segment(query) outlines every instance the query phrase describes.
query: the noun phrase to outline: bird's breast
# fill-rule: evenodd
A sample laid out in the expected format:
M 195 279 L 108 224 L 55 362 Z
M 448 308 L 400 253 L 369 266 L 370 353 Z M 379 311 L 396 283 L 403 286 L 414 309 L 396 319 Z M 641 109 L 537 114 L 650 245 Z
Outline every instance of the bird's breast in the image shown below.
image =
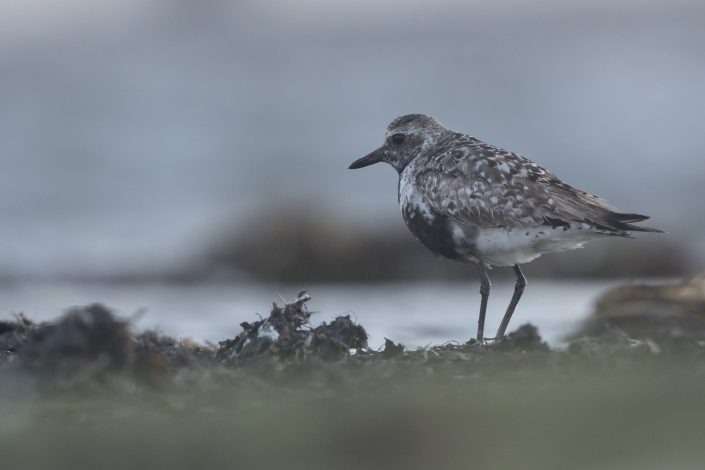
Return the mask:
M 410 180 L 401 176 L 399 188 L 399 202 L 403 218 L 410 231 L 423 245 L 436 254 L 446 258 L 456 260 L 465 259 L 460 255 L 458 242 L 453 223 L 447 216 L 434 210 L 425 198 L 422 192 Z

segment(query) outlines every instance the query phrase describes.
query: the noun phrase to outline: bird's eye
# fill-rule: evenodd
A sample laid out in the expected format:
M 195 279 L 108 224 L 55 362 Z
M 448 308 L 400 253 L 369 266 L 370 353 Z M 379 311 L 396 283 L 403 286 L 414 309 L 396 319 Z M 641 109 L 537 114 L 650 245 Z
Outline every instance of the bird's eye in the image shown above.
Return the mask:
M 404 141 L 406 136 L 403 134 L 398 133 L 393 135 L 392 136 L 392 141 L 396 144 L 400 144 Z

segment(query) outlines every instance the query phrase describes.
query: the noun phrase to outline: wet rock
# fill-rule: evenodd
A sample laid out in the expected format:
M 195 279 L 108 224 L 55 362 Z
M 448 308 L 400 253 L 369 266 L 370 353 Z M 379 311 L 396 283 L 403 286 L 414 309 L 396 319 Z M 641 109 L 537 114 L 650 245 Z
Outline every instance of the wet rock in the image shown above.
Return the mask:
M 620 286 L 605 293 L 597 302 L 595 313 L 585 323 L 582 328 L 575 336 L 599 336 L 614 330 L 620 330 L 630 338 L 643 339 L 650 339 L 660 344 L 684 342 L 690 343 L 705 340 L 705 274 L 685 282 L 664 284 L 639 284 Z

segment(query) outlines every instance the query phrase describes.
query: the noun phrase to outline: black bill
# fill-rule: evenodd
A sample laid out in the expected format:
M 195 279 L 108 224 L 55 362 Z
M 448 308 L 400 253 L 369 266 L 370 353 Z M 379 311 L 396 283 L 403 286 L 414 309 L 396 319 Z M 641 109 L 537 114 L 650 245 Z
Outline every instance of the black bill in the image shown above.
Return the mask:
M 383 160 L 384 154 L 383 148 L 379 148 L 371 153 L 357 160 L 350 165 L 348 169 L 357 169 L 361 168 L 381 162 Z

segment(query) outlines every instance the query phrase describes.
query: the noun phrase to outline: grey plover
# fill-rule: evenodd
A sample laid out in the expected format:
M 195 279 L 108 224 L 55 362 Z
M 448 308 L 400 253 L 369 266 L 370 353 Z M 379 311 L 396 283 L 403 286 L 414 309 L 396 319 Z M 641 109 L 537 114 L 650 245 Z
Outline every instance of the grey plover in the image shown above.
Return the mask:
M 350 165 L 349 169 L 357 169 L 381 162 L 389 163 L 399 173 L 398 196 L 404 221 L 418 240 L 434 253 L 448 259 L 476 263 L 479 267 L 481 282 L 481 302 L 477 333 L 477 340 L 483 340 L 485 317 L 490 290 L 489 268 L 493 266 L 512 266 L 516 277 L 514 293 L 496 335 L 502 338 L 527 283 L 519 265 L 533 260 L 545 253 L 577 249 L 592 238 L 608 236 L 631 237 L 630 232 L 662 232 L 656 229 L 633 224 L 650 218 L 644 215 L 617 212 L 602 199 L 566 184 L 550 172 L 526 158 L 483 142 L 471 136 L 448 129 L 431 116 L 412 114 L 395 118 L 388 127 L 383 145 Z

